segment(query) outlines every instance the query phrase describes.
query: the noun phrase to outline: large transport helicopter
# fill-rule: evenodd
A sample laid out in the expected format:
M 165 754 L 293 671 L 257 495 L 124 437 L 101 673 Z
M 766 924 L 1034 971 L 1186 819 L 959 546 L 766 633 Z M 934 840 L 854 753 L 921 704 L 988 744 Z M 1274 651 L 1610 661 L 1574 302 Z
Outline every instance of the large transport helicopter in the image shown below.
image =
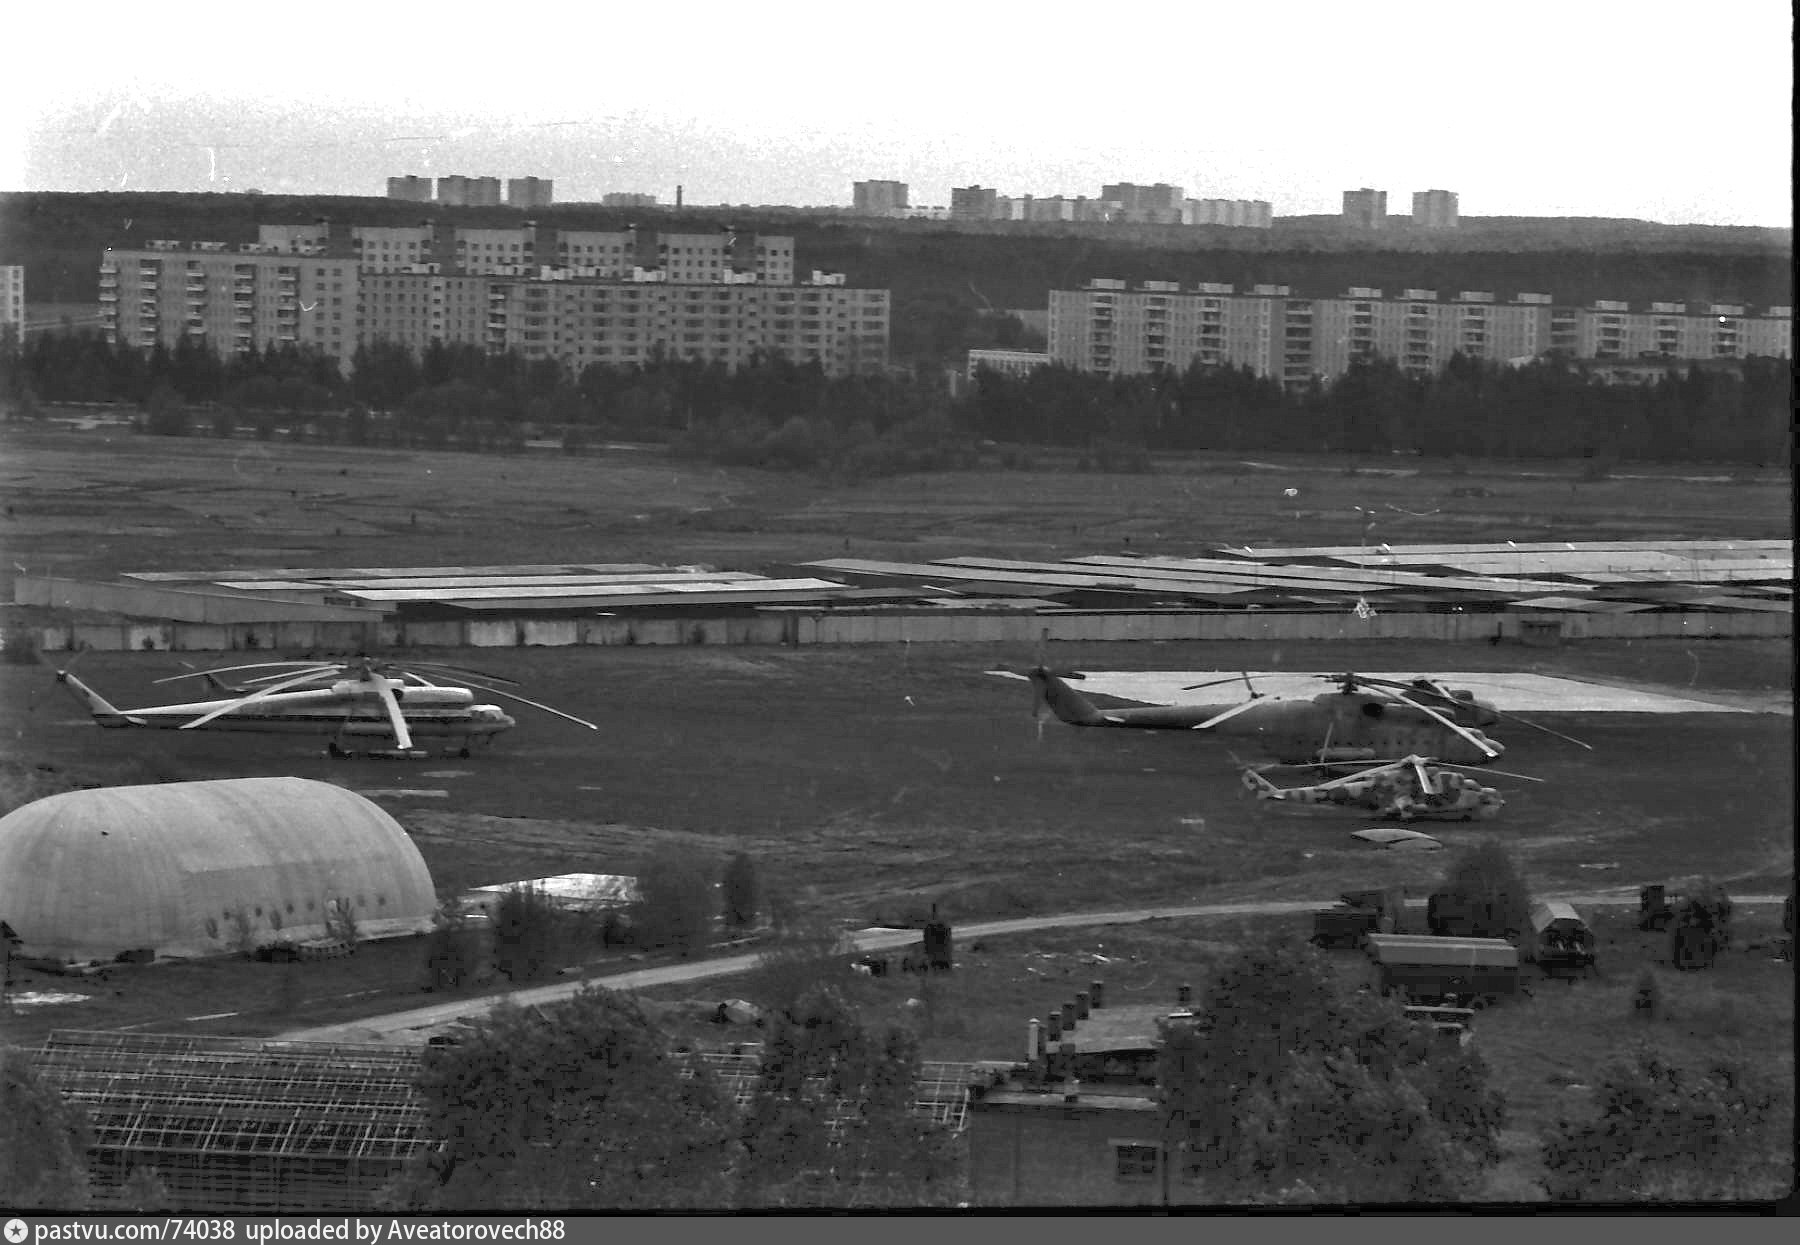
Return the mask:
M 1435 757 L 1449 763 L 1479 765 L 1498 758 L 1506 749 L 1479 729 L 1502 720 L 1516 721 L 1576 743 L 1568 737 L 1502 712 L 1463 689 L 1451 689 L 1424 677 L 1405 682 L 1348 674 L 1318 676 L 1338 685 L 1338 690 L 1305 699 L 1270 697 L 1250 689 L 1250 699 L 1228 704 L 1148 705 L 1101 709 L 1067 682 L 1084 676 L 1038 665 L 1025 672 L 1039 703 L 1062 721 L 1076 726 L 1198 730 L 1243 742 L 1286 763 L 1354 762 L 1413 755 Z M 1215 683 L 1192 685 L 1186 691 L 1219 685 Z
M 365 657 L 350 661 L 279 661 L 192 672 L 156 682 L 200 678 L 222 696 L 212 700 L 129 709 L 117 708 L 65 669 L 55 675 L 90 711 L 96 723 L 105 728 L 205 730 L 326 736 L 333 756 L 425 757 L 434 752 L 466 756 L 516 725 L 516 720 L 496 704 L 476 703 L 476 691 L 525 704 L 592 730 L 596 724 L 489 685 L 514 680 L 436 663 L 411 663 L 405 668 Z M 218 675 L 255 670 L 281 671 L 247 679 L 238 687 L 223 682 Z

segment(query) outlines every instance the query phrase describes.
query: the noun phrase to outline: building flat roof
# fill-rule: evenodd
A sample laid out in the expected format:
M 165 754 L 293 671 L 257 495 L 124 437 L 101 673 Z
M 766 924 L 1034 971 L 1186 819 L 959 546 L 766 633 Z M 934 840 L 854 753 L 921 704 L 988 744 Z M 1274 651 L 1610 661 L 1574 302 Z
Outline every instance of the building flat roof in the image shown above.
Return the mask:
M 338 589 L 346 595 L 360 600 L 392 602 L 439 602 L 448 603 L 546 601 L 582 599 L 609 601 L 644 595 L 659 595 L 675 601 L 716 594 L 735 599 L 765 594 L 839 591 L 843 585 L 820 579 L 796 579 L 774 580 L 754 576 L 741 580 L 699 579 L 693 582 L 631 580 L 622 582 L 554 584 L 534 587 L 394 588 Z

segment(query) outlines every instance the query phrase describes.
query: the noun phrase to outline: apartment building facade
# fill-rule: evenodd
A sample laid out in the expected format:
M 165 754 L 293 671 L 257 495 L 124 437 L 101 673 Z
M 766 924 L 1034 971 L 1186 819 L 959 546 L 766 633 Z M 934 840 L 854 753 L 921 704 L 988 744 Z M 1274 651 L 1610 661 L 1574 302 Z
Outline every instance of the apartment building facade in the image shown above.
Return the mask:
M 1385 227 L 1387 212 L 1387 191 L 1368 188 L 1343 191 L 1341 216 L 1344 223 L 1352 228 L 1367 229 L 1380 229 Z
M 853 210 L 858 214 L 880 216 L 898 216 L 903 214 L 909 205 L 909 188 L 906 183 L 889 180 L 867 180 L 853 183 Z
M 0 328 L 10 326 L 19 333 L 23 334 L 25 323 L 25 267 L 21 265 L 0 265 Z
M 442 204 L 457 206 L 501 206 L 501 183 L 498 177 L 469 177 L 461 175 L 449 175 L 437 178 L 436 191 L 437 201 Z
M 1272 228 L 1272 205 L 1266 201 L 1257 201 L 1214 199 L 1190 199 L 1184 203 L 1182 223 L 1192 225 L 1219 225 L 1267 229 Z
M 506 194 L 508 206 L 527 209 L 551 206 L 553 201 L 553 179 L 533 177 L 507 179 Z
M 1412 223 L 1414 227 L 1432 229 L 1456 228 L 1458 224 L 1458 196 L 1454 192 L 1435 189 L 1415 192 L 1412 197 Z
M 1627 304 L 1601 301 L 1584 308 L 1558 304 L 1548 293 L 1522 292 L 1504 301 L 1490 291 L 1460 291 L 1447 297 L 1434 290 L 1351 287 L 1334 298 L 1297 297 L 1288 286 L 1258 285 L 1241 294 L 1230 284 L 1145 282 L 1132 289 L 1120 280 L 1096 279 L 1082 289 L 1050 292 L 1048 353 L 1057 364 L 1112 374 L 1142 374 L 1163 366 L 1183 370 L 1191 364 L 1241 366 L 1295 386 L 1343 374 L 1357 359 L 1390 358 L 1415 375 L 1435 373 L 1456 354 L 1505 362 L 1527 359 L 1553 351 L 1588 360 L 1679 360 L 1791 356 L 1792 307 L 1769 307 L 1754 315 L 1741 304 L 1654 303 L 1634 312 Z
M 386 197 L 390 199 L 422 203 L 432 202 L 433 196 L 433 183 L 431 178 L 411 175 L 388 177 L 386 184 Z
M 357 263 L 348 257 L 293 253 L 255 243 L 233 248 L 218 242 L 152 241 L 146 249 L 106 252 L 100 274 L 101 323 L 109 339 L 144 348 L 160 345 L 171 348 L 183 340 L 200 341 L 222 355 L 307 343 L 347 365 L 356 347 L 360 320 Z
M 144 348 L 200 339 L 221 355 L 290 345 L 315 347 L 348 368 L 358 345 L 388 340 L 418 352 L 434 341 L 557 359 L 578 370 L 590 363 L 633 364 L 664 354 L 741 366 L 759 351 L 817 364 L 833 375 L 879 371 L 886 367 L 890 324 L 889 291 L 848 287 L 840 275 L 813 272 L 805 282 L 795 281 L 793 238 L 719 231 L 701 234 L 571 231 L 538 228 L 436 230 L 431 226 L 336 229 L 322 222 L 304 226 L 264 226 L 258 243 L 158 241 L 143 249 L 107 251 L 101 265 L 102 322 L 110 340 Z

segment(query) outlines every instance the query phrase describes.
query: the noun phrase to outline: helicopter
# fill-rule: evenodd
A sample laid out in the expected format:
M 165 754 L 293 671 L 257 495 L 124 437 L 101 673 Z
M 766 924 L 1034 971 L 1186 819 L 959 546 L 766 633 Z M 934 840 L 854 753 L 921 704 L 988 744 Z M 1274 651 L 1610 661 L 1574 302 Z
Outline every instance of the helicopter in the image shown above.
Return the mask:
M 1260 798 L 1304 804 L 1353 808 L 1383 819 L 1414 820 L 1486 820 L 1495 817 L 1505 802 L 1498 791 L 1461 772 L 1468 767 L 1440 763 L 1429 757 L 1411 755 L 1396 761 L 1382 763 L 1313 785 L 1293 788 L 1279 788 L 1264 775 L 1270 767 L 1243 767 L 1242 784 Z M 1530 781 L 1542 781 L 1520 773 L 1505 775 Z
M 54 672 L 104 728 L 209 730 L 327 735 L 329 755 L 421 758 L 437 752 L 465 757 L 517 724 L 498 704 L 476 704 L 476 690 L 527 705 L 595 731 L 596 724 L 490 685 L 497 682 L 517 686 L 515 680 L 438 663 L 412 663 L 406 668 L 364 656 L 348 661 L 277 661 L 191 672 L 155 681 L 161 683 L 201 677 L 220 699 L 120 710 L 65 669 Z M 224 682 L 219 675 L 259 670 L 279 672 L 245 679 L 239 686 Z
M 1478 728 L 1506 718 L 1558 734 L 1503 713 L 1464 690 L 1452 689 L 1422 677 L 1409 683 L 1352 674 L 1317 676 L 1338 686 L 1338 690 L 1305 699 L 1274 697 L 1257 692 L 1244 675 L 1251 698 L 1231 704 L 1145 705 L 1102 710 L 1068 683 L 1083 676 L 1038 665 L 1025 672 L 1038 703 L 1066 723 L 1083 726 L 1200 730 L 1252 742 L 1282 762 L 1369 761 L 1396 755 L 1427 755 L 1462 764 L 1481 764 L 1498 758 L 1506 749 Z M 1219 685 L 1212 683 L 1187 686 L 1190 691 Z

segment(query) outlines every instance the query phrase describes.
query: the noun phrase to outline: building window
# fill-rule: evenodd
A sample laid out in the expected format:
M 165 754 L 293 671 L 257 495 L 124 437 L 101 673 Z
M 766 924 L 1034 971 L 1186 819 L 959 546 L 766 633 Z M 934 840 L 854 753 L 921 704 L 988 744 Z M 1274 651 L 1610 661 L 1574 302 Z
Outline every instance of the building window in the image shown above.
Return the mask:
M 1156 1145 L 1137 1142 L 1114 1142 L 1115 1178 L 1119 1183 L 1144 1183 L 1153 1181 L 1157 1175 L 1159 1150 Z

